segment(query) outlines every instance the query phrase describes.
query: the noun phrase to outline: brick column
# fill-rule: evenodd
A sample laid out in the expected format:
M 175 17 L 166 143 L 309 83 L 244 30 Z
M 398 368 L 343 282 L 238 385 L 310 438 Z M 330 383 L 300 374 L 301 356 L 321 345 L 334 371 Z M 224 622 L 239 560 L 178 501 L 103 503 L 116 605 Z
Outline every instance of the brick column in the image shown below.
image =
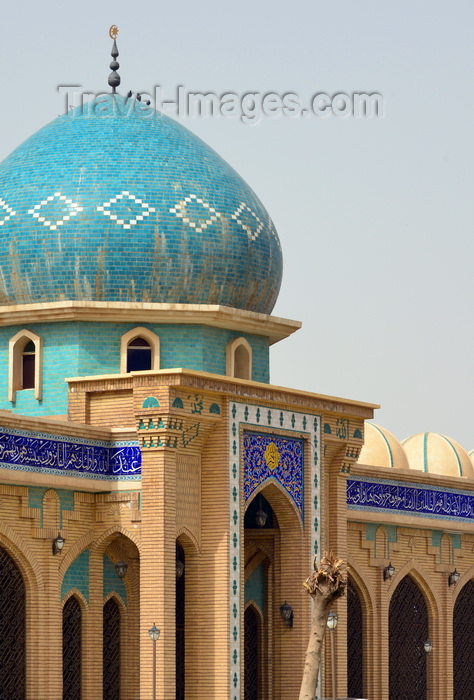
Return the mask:
M 175 696 L 175 610 L 176 552 L 175 548 L 176 528 L 176 461 L 177 443 L 175 427 L 176 418 L 160 415 L 151 419 L 146 417 L 148 428 L 139 430 L 140 445 L 142 450 L 142 544 L 140 566 L 140 697 L 144 700 L 153 700 L 153 643 L 148 636 L 148 629 L 155 623 L 162 633 L 156 644 L 156 700 L 169 700 Z
M 42 676 L 44 680 L 43 685 L 45 696 L 50 700 L 62 700 L 62 663 L 58 663 L 58 659 L 62 660 L 62 612 L 60 594 L 58 570 L 61 563 L 61 555 L 53 556 L 51 549 L 53 537 L 46 537 L 43 545 L 45 549 L 44 570 L 45 575 L 44 584 L 44 595 L 41 613 L 43 627 L 39 642 L 47 649 L 47 653 L 43 656 L 43 667 Z
M 89 580 L 89 609 L 83 627 L 83 697 L 88 698 L 102 695 L 103 663 L 103 553 L 94 551 L 90 557 Z
M 324 489 L 324 495 L 326 500 L 325 509 L 328 524 L 324 530 L 324 542 L 323 549 L 334 552 L 337 557 L 347 562 L 348 553 L 346 481 L 353 463 L 357 460 L 360 450 L 359 442 L 350 441 L 346 442 L 341 439 L 326 437 L 326 454 L 332 456 L 327 472 Z M 342 598 L 333 605 L 333 610 L 338 616 L 338 624 L 334 634 L 336 665 L 337 693 L 338 697 L 343 697 L 347 695 L 347 606 L 346 599 Z M 324 651 L 325 656 L 324 660 L 325 680 L 323 684 L 327 697 L 332 691 L 330 637 L 327 635 Z

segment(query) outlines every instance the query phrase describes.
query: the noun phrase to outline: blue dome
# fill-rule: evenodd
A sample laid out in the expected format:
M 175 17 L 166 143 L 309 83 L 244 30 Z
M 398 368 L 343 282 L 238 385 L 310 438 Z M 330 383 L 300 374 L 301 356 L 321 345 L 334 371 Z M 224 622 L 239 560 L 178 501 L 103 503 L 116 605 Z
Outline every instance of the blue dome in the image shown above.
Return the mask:
M 224 160 L 196 136 L 175 121 L 154 111 L 147 115 L 137 109 L 138 104 L 111 95 L 54 120 L 23 143 L 0 166 L 0 304 L 12 304 L 76 300 L 218 304 L 270 314 L 277 299 L 282 277 L 282 258 L 279 240 L 271 219 L 254 192 Z

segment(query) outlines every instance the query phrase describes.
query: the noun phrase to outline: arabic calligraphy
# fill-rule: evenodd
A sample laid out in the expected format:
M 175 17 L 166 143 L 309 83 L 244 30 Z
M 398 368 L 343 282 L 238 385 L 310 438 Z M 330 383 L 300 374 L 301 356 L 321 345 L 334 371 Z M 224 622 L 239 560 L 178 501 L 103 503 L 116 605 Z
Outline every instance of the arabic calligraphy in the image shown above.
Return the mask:
M 37 471 L 49 470 L 51 469 L 86 474 L 98 474 L 110 476 L 131 475 L 139 475 L 141 471 L 141 454 L 138 445 L 104 445 L 77 443 L 64 440 L 15 434 L 0 431 L 0 466 L 7 466 L 12 465 Z
M 474 495 L 466 492 L 444 491 L 414 486 L 390 483 L 380 483 L 363 480 L 347 479 L 347 506 L 358 508 L 396 510 L 422 516 L 454 517 L 470 519 L 474 519 Z

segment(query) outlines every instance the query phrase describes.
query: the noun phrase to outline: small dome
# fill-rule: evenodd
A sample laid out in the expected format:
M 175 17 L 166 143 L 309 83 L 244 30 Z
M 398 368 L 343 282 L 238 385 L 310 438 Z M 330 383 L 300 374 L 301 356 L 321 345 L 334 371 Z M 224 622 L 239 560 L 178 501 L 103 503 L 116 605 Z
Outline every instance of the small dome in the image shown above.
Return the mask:
M 365 426 L 364 445 L 362 449 L 358 460 L 358 464 L 370 466 L 379 466 L 392 468 L 405 469 L 409 468 L 408 462 L 402 446 L 392 433 L 376 424 L 365 422 Z
M 440 434 L 428 432 L 430 433 L 420 433 L 403 440 L 402 444 L 406 454 L 410 468 L 428 473 L 469 478 L 474 478 L 474 467 L 466 450 L 457 442 Z
M 0 166 L 0 305 L 73 300 L 214 304 L 270 314 L 276 301 L 282 277 L 282 256 L 278 236 L 269 215 L 253 191 L 217 153 L 179 123 L 153 110 L 142 112 L 131 99 L 107 95 L 56 119 L 21 144 Z

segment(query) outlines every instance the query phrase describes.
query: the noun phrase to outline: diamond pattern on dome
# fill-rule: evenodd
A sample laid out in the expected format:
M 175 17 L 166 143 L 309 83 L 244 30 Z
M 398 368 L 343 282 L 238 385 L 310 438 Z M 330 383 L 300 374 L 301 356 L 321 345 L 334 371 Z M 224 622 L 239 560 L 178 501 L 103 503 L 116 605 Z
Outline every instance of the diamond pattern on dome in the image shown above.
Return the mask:
M 1 198 L 0 199 L 0 208 L 7 212 L 6 216 L 5 216 L 1 219 L 0 220 L 0 226 L 1 226 L 16 214 L 16 213 L 12 208 L 7 205 L 5 201 Z
M 170 209 L 170 213 L 174 213 L 178 218 L 182 218 L 183 222 L 187 223 L 189 227 L 194 229 L 198 233 L 202 232 L 221 217 L 221 214 L 202 199 L 193 194 L 191 194 L 182 200 L 174 207 Z M 202 213 L 210 215 L 205 219 L 201 216 Z M 194 203 L 200 207 L 194 206 L 188 210 L 188 205 L 193 205 Z M 200 213 L 199 209 L 203 210 Z
M 97 211 L 103 212 L 104 216 L 107 216 L 118 225 L 120 225 L 126 230 L 130 230 L 132 227 L 156 210 L 141 199 L 132 194 L 127 191 L 123 191 L 116 195 L 107 202 L 104 202 L 102 206 L 97 206 Z M 111 205 L 126 204 L 126 200 L 123 198 L 127 198 L 131 202 L 139 206 L 137 209 L 138 213 L 133 214 L 130 218 L 125 218 L 129 216 L 128 212 L 124 214 L 124 208 L 115 207 L 116 214 Z M 119 219 L 119 216 L 124 217 Z
M 27 211 L 42 224 L 50 228 L 50 230 L 55 230 L 83 210 L 83 208 L 59 192 L 55 192 L 54 194 L 49 196 L 31 209 Z M 45 216 L 39 214 L 43 207 L 48 207 L 44 212 Z M 63 217 L 59 215 L 65 211 L 67 212 Z M 47 215 L 51 218 L 46 218 Z
M 275 240 L 281 252 L 281 250 L 282 250 L 280 241 L 273 222 L 270 216 L 268 214 L 268 229 Z
M 264 227 L 264 223 L 261 220 L 252 210 L 252 209 L 242 202 L 232 215 L 232 217 L 242 228 L 247 234 L 250 240 L 255 241 L 258 237 Z

